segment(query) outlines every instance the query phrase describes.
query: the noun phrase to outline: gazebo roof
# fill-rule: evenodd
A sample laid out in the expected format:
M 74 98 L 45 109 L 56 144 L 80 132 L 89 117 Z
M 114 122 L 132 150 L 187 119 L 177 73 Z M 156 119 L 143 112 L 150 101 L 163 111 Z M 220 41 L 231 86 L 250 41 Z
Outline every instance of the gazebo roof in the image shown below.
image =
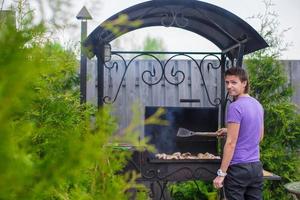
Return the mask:
M 110 17 L 96 28 L 88 37 L 85 41 L 84 46 L 88 48 L 89 52 L 89 57 L 93 57 L 98 52 L 98 47 L 106 43 L 109 43 L 121 35 L 131 31 L 146 27 L 159 26 L 172 27 L 176 27 L 193 32 L 207 39 L 216 45 L 223 52 L 232 57 L 237 57 L 238 47 L 242 44 L 244 44 L 244 55 L 267 47 L 268 45 L 265 41 L 250 25 L 240 18 L 232 13 L 224 9 L 214 5 L 196 0 L 152 0 L 135 5 L 124 10 Z M 118 20 L 120 16 L 127 16 L 129 21 Z M 132 25 L 132 23 L 137 21 L 141 23 L 137 26 Z M 113 26 L 108 26 L 108 24 L 113 22 Z M 179 35 L 178 38 L 183 37 Z

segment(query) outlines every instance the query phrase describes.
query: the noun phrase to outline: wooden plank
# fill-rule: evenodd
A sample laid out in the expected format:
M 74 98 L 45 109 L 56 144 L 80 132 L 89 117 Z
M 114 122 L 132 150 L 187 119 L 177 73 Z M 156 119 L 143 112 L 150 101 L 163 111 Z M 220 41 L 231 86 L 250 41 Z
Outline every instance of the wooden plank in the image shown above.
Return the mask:
M 97 88 L 96 84 L 97 70 L 97 60 L 94 59 L 90 60 L 88 58 L 87 63 L 87 92 L 86 96 L 87 98 L 87 102 L 94 104 L 92 105 L 97 105 Z
M 160 85 L 159 83 L 160 87 L 160 93 L 162 96 L 160 104 L 160 106 L 165 106 L 167 105 L 167 101 L 166 88 L 166 80 L 164 76 L 163 76 Z M 162 66 L 166 65 L 165 64 L 165 61 L 162 61 Z
M 208 60 L 207 65 L 207 78 L 208 76 L 207 87 L 209 92 L 209 96 L 212 103 L 214 104 L 219 103 L 216 101 L 217 97 L 217 87 L 216 83 L 217 83 L 216 71 L 221 69 L 214 69 L 217 68 L 219 65 L 219 61 L 217 60 Z M 212 106 L 210 102 L 207 106 L 211 107 L 215 106 L 213 104 Z
M 206 91 L 205 86 L 208 90 L 207 86 L 208 82 L 207 79 L 208 81 L 207 72 L 207 62 L 208 61 L 204 60 L 201 67 L 203 75 L 203 79 L 201 79 L 201 86 L 200 90 L 203 95 L 202 99 L 203 97 L 202 106 L 204 107 L 208 107 L 206 106 L 210 103 L 208 103 L 208 95 Z
M 115 76 L 113 76 L 113 85 L 112 89 L 113 93 L 113 98 L 116 95 L 120 82 L 121 84 L 120 90 L 115 103 L 115 107 L 119 124 L 120 129 L 127 127 L 128 123 L 127 114 L 127 110 L 126 105 L 127 107 L 126 88 L 126 75 L 122 82 L 122 77 L 125 70 L 125 65 L 123 61 L 119 60 L 116 61 L 118 67 L 117 68 L 115 67 L 112 71 Z
M 189 107 L 193 104 L 189 103 L 180 103 L 180 99 L 190 99 L 192 98 L 191 93 L 191 83 L 190 85 L 191 77 L 191 71 L 190 66 L 191 68 L 191 64 L 190 60 L 182 60 L 178 61 L 178 69 L 183 72 L 184 76 L 184 78 L 183 82 L 179 85 L 178 89 L 179 97 L 179 105 L 182 107 Z M 181 81 L 183 76 L 183 75 L 180 74 L 179 81 Z
M 133 104 L 138 100 L 136 98 L 137 94 L 135 86 L 135 69 L 135 61 L 133 61 L 128 67 L 126 75 L 126 87 L 125 85 L 126 90 L 125 97 L 126 95 L 126 100 L 127 104 L 125 105 L 124 105 L 126 110 L 125 114 L 126 122 L 126 126 L 127 126 L 131 123 L 133 114 L 132 111 Z
M 169 106 L 177 106 L 179 105 L 179 101 L 178 86 L 171 84 L 172 83 L 175 83 L 178 79 L 177 75 L 176 77 L 172 76 L 172 70 L 175 71 L 178 69 L 178 65 L 177 61 L 172 60 L 168 62 L 165 67 L 165 75 L 168 80 L 165 81 L 166 85 L 166 105 Z M 170 83 L 168 82 L 172 82 Z
M 144 61 L 140 61 L 139 66 L 139 76 L 140 84 L 139 88 L 140 100 L 143 105 L 147 105 L 148 104 L 146 96 L 148 92 L 148 85 L 145 84 L 142 77 L 142 74 L 145 70 L 147 66 L 147 65 L 146 61 L 142 60 Z
M 144 74 L 148 76 L 147 77 L 145 80 L 147 80 L 147 81 L 150 85 L 147 85 L 147 90 L 148 88 L 147 92 L 148 91 L 145 97 L 146 97 L 147 101 L 147 104 L 145 105 L 153 106 L 153 86 L 150 84 L 152 84 L 153 80 L 151 79 L 153 79 L 151 75 L 149 74 L 151 73 L 149 73 Z M 147 60 L 147 71 L 151 71 L 153 70 L 152 67 L 152 62 L 151 60 Z
M 155 106 L 159 106 L 161 105 L 162 95 L 160 92 L 161 90 L 161 86 L 159 82 L 158 84 L 156 84 L 151 87 L 152 89 L 153 100 L 152 105 Z M 152 61 L 151 69 L 152 73 L 156 75 L 152 78 L 152 83 L 156 83 L 160 78 L 161 73 L 162 75 L 162 70 L 159 63 L 155 60 Z
M 200 103 L 194 103 L 193 102 L 192 107 L 199 107 L 203 106 L 203 91 L 201 89 L 201 83 L 202 81 L 198 65 L 200 65 L 200 61 L 196 61 L 198 62 L 196 63 L 192 61 L 191 64 L 191 84 L 192 98 L 195 99 L 200 99 Z
M 296 61 L 290 61 L 291 68 L 291 72 L 290 74 L 291 78 L 291 82 L 292 86 L 294 89 L 294 93 L 292 99 L 292 101 L 298 105 L 300 107 L 300 61 L 298 60 Z M 300 112 L 300 108 L 298 109 Z

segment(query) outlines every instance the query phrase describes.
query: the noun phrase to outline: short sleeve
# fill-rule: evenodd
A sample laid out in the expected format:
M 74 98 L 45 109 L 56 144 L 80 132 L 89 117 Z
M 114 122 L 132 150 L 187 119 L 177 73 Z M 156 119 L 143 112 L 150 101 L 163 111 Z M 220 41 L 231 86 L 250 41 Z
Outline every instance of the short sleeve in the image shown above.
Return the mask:
M 242 111 L 240 107 L 236 104 L 233 103 L 229 105 L 227 115 L 227 123 L 236 123 L 240 124 L 242 119 Z

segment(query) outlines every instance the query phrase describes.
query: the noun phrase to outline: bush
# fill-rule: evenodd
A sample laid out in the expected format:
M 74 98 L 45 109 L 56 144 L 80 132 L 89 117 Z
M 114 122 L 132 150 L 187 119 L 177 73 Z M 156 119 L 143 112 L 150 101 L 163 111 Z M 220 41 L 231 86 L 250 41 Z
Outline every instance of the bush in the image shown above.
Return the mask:
M 247 68 L 249 72 L 252 95 L 256 97 L 262 104 L 265 110 L 265 136 L 261 146 L 261 159 L 265 169 L 277 174 L 282 177 L 282 181 L 266 182 L 264 192 L 264 199 L 288 199 L 287 194 L 282 184 L 300 179 L 299 172 L 299 155 L 297 155 L 297 150 L 299 149 L 300 133 L 300 116 L 297 112 L 297 106 L 290 102 L 292 90 L 288 85 L 282 64 L 273 57 L 264 56 L 250 59 L 246 61 Z
M 298 152 L 300 143 L 300 115 L 297 113 L 298 107 L 290 101 L 294 90 L 288 85 L 286 72 L 282 63 L 280 63 L 279 58 L 281 51 L 286 49 L 290 45 L 283 43 L 283 37 L 284 31 L 278 34 L 278 24 L 276 13 L 271 11 L 272 4 L 267 2 L 265 15 L 258 15 L 261 22 L 260 34 L 268 41 L 270 47 L 252 54 L 245 62 L 247 68 L 249 73 L 250 81 L 251 95 L 257 98 L 263 105 L 265 112 L 265 119 L 264 123 L 265 129 L 265 136 L 261 146 L 261 159 L 265 169 L 281 176 L 282 181 L 266 181 L 264 187 L 264 199 L 268 200 L 279 199 L 284 200 L 290 198 L 283 186 L 285 183 L 300 180 L 300 175 L 299 171 L 300 161 Z
M 217 198 L 217 192 L 213 187 L 211 183 L 212 182 L 198 181 L 186 181 L 186 182 L 171 184 L 168 187 L 170 191 L 171 197 L 175 200 L 216 200 Z
M 134 182 L 137 175 L 133 174 L 117 174 L 125 165 L 126 159 L 130 156 L 130 152 L 126 151 L 115 153 L 114 149 L 110 148 L 107 144 L 116 140 L 112 134 L 117 130 L 115 119 L 111 116 L 111 107 L 105 107 L 99 111 L 89 105 L 80 104 L 79 98 L 77 69 L 78 63 L 75 56 L 71 51 L 63 49 L 60 45 L 44 39 L 45 28 L 42 24 L 34 25 L 29 19 L 28 24 L 24 23 L 21 30 L 9 25 L 1 26 L 0 33 L 0 147 L 0 199 L 10 200 L 53 199 L 128 199 L 129 195 L 126 191 L 131 188 L 137 188 L 142 192 L 137 194 L 137 199 L 145 199 L 144 188 Z M 137 141 L 137 137 L 130 137 L 133 142 Z

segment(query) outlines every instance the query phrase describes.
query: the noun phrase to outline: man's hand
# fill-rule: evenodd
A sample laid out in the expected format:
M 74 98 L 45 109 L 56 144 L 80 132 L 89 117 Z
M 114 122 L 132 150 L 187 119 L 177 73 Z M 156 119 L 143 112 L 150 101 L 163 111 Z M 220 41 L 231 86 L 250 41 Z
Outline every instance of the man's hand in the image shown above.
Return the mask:
M 220 137 L 225 137 L 227 134 L 227 128 L 220 128 L 220 129 L 216 131 L 217 136 Z
M 223 184 L 225 177 L 218 176 L 213 180 L 213 184 L 216 189 L 219 189 L 223 187 Z

